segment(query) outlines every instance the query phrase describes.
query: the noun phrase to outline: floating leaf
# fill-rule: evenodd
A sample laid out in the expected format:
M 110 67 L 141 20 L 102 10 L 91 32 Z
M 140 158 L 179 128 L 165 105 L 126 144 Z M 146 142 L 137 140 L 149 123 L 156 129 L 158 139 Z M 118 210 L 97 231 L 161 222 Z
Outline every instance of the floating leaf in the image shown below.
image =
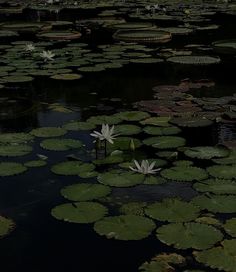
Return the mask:
M 147 206 L 147 203 L 143 202 L 131 202 L 122 205 L 119 210 L 122 214 L 131 215 L 141 216 L 145 216 L 144 208 Z
M 161 176 L 168 179 L 179 181 L 192 181 L 196 180 L 197 181 L 206 179 L 208 176 L 207 172 L 203 169 L 195 167 L 190 166 L 186 167 L 182 167 L 176 166 L 177 167 L 172 167 L 168 169 L 163 169 L 165 170 L 161 171 Z
M 62 189 L 61 192 L 62 196 L 72 201 L 85 201 L 92 200 L 107 196 L 111 191 L 110 187 L 98 184 L 91 184 L 84 183 L 80 184 L 76 184 L 68 186 Z
M 172 199 L 165 199 L 161 202 L 157 202 L 148 206 L 145 210 L 146 214 L 152 218 L 158 220 L 162 221 L 175 222 L 186 222 L 191 221 L 197 218 L 200 212 L 199 208 L 190 203 L 179 200 L 179 199 L 174 198 Z
M 193 147 L 189 148 L 186 150 L 184 152 L 185 155 L 191 158 L 205 159 L 209 159 L 226 157 L 229 155 L 229 151 L 228 148 L 221 146 L 214 146 L 216 147 L 208 146 L 199 146 L 197 147 Z
M 139 240 L 143 239 L 147 237 L 151 234 L 155 227 L 155 223 L 151 220 L 147 218 L 139 216 L 131 215 L 122 215 L 120 216 L 106 217 L 100 221 L 96 222 L 94 226 L 94 230 L 101 235 L 105 235 L 108 239 L 113 238 L 119 240 Z
M 148 113 L 140 111 L 127 111 L 125 112 L 121 112 L 118 114 L 117 115 L 121 120 L 130 121 L 138 121 L 148 118 L 150 115 Z
M 228 220 L 227 220 L 225 224 L 224 223 L 224 228 L 225 230 L 230 236 L 235 237 L 236 237 L 236 218 L 232 218 Z
M 194 198 L 193 199 L 191 202 L 195 205 L 200 207 L 201 209 L 205 209 L 211 212 L 218 213 L 235 213 L 236 211 L 236 196 L 215 195 L 211 195 L 207 194 L 208 195 L 201 195 Z
M 2 238 L 8 235 L 15 227 L 15 223 L 10 219 L 0 216 L 0 238 Z
M 41 147 L 48 150 L 55 151 L 63 151 L 80 148 L 83 146 L 82 142 L 78 140 L 72 139 L 44 139 L 40 144 Z
M 27 145 L 0 145 L 0 156 L 11 157 L 24 156 L 32 152 L 32 147 Z
M 216 165 L 214 166 L 208 167 L 207 170 L 211 176 L 216 177 L 214 178 L 225 179 L 236 179 L 236 165 Z
M 69 175 L 67 176 L 74 175 L 81 175 L 92 172 L 95 168 L 95 167 L 93 164 L 80 162 L 81 161 L 65 161 L 67 162 L 62 162 L 52 166 L 51 171 L 56 174 L 61 175 Z
M 34 161 L 29 161 L 25 163 L 24 162 L 24 166 L 29 167 L 42 167 L 46 165 L 48 163 L 44 160 L 32 160 Z
M 226 180 L 212 179 L 208 179 L 210 180 L 206 180 L 199 182 L 198 182 L 193 185 L 194 189 L 195 189 L 200 192 L 209 192 L 215 194 L 236 194 L 236 182 L 231 180 Z
M 177 127 L 172 126 L 168 127 L 157 127 L 151 126 L 147 126 L 142 130 L 146 133 L 152 135 L 162 136 L 175 135 L 181 132 L 181 129 Z
M 67 131 L 61 128 L 57 127 L 43 127 L 34 129 L 30 132 L 30 134 L 35 136 L 37 137 L 41 137 L 45 138 L 50 137 L 57 137 L 65 135 Z
M 144 179 L 144 175 L 130 172 L 124 172 L 116 170 L 111 170 L 111 171 L 103 173 L 98 176 L 98 181 L 103 184 L 106 185 L 116 187 L 130 187 L 143 183 Z
M 5 176 L 11 176 L 19 174 L 24 172 L 28 169 L 25 166 L 19 163 L 13 162 L 0 162 L 0 176 L 4 177 Z
M 192 248 L 200 250 L 211 248 L 213 245 L 222 240 L 223 235 L 220 231 L 213 227 L 208 225 L 197 223 L 172 223 L 167 225 L 164 225 L 157 229 L 157 238 L 162 242 L 168 245 L 171 245 L 179 249 L 185 249 Z
M 52 216 L 59 220 L 62 220 L 67 222 L 76 223 L 92 223 L 97 221 L 106 216 L 107 212 L 107 208 L 102 205 L 98 203 L 92 202 L 78 202 L 74 203 L 68 203 L 57 206 L 53 208 L 51 212 Z
M 135 125 L 125 124 L 123 125 L 117 125 L 115 128 L 115 133 L 119 135 L 133 135 L 138 134 L 142 131 L 140 127 L 139 127 Z
M 96 125 L 93 124 L 88 122 L 84 122 L 74 121 L 75 122 L 70 122 L 65 124 L 63 127 L 64 129 L 74 131 L 92 130 L 96 128 Z
M 33 140 L 35 138 L 31 135 L 26 133 L 4 133 L 0 134 L 0 143 L 3 144 L 19 144 L 28 142 Z
M 175 148 L 180 147 L 185 145 L 186 141 L 185 139 L 181 137 L 171 136 L 160 136 L 158 137 L 151 137 L 144 140 L 143 143 L 147 145 L 150 145 L 155 148 L 162 149 Z
M 232 239 L 234 240 L 224 240 L 221 244 L 221 245 L 208 250 L 194 252 L 194 255 L 197 261 L 206 265 L 207 266 L 211 267 L 212 269 L 216 269 L 233 272 L 236 272 L 236 261 L 235 257 L 236 253 L 236 239 Z

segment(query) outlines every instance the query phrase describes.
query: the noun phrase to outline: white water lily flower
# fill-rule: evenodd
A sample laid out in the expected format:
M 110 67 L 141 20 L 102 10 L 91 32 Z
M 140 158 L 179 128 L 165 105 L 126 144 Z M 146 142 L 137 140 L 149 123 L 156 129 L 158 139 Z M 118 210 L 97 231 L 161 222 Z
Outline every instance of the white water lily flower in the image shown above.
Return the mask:
M 47 60 L 52 61 L 53 61 L 53 59 L 55 55 L 53 52 L 48 50 L 49 51 L 44 51 L 41 53 L 40 54 L 40 58 L 41 56 L 44 60 L 45 61 L 49 61 Z
M 25 47 L 25 51 L 27 52 L 31 52 L 35 50 L 35 46 L 32 44 L 26 44 Z
M 112 144 L 115 142 L 113 140 L 119 135 L 114 133 L 114 125 L 111 127 L 110 128 L 108 124 L 102 124 L 102 127 L 101 132 L 96 131 L 92 131 L 94 132 L 90 134 L 91 136 L 96 138 L 102 141 L 105 140 Z
M 130 166 L 129 168 L 133 171 L 136 172 L 147 175 L 148 174 L 157 174 L 155 173 L 161 170 L 161 168 L 158 168 L 154 169 L 156 162 L 154 161 L 150 164 L 148 160 L 142 160 L 141 165 L 137 162 L 139 161 L 134 160 L 134 165 L 135 163 L 136 168 Z

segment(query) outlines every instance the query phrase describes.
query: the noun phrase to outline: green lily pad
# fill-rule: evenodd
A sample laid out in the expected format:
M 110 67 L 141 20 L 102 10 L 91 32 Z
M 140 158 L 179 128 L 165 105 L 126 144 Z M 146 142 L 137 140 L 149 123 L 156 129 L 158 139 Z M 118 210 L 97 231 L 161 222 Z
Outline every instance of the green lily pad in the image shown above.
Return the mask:
M 103 115 L 93 116 L 88 119 L 87 122 L 95 125 L 103 125 L 101 124 L 115 125 L 121 123 L 122 121 L 117 114 L 113 114 L 115 115 Z
M 151 220 L 147 218 L 139 216 L 131 215 L 122 215 L 120 216 L 106 217 L 100 221 L 96 222 L 94 226 L 94 229 L 98 234 L 103 235 L 110 239 L 113 238 L 117 240 L 139 240 L 143 239 L 147 237 L 151 234 L 155 227 L 155 223 Z
M 221 60 L 219 57 L 203 56 L 175 56 L 167 59 L 168 63 L 169 62 L 180 64 L 189 65 L 208 65 L 217 64 L 221 62 Z
M 153 258 L 152 258 L 150 262 L 146 262 L 142 264 L 139 268 L 139 271 L 144 272 L 174 272 L 175 270 L 175 268 L 171 265 L 183 264 L 181 265 L 185 264 L 185 258 L 179 254 L 173 253 L 165 254 L 167 253 L 163 253 L 159 255 L 158 255 Z
M 230 195 L 212 195 L 209 194 L 205 195 L 201 195 L 194 198 L 193 198 L 191 202 L 195 205 L 200 207 L 201 209 L 205 209 L 211 212 L 216 213 L 235 213 L 236 211 L 236 196 Z
M 98 203 L 92 202 L 77 202 L 75 203 L 68 203 L 57 206 L 53 208 L 51 212 L 52 216 L 59 220 L 62 220 L 67 222 L 76 223 L 92 223 L 97 221 L 107 215 L 107 208 L 102 205 Z
M 229 164 L 235 164 L 236 160 L 236 150 L 232 149 L 234 150 L 230 150 L 230 152 L 228 156 L 223 158 L 218 158 L 211 160 L 215 163 L 218 164 L 229 165 L 227 164 L 231 165 Z
M 186 140 L 184 138 L 175 136 L 160 136 L 156 137 L 151 137 L 144 140 L 143 143 L 147 145 L 150 145 L 155 148 L 162 149 L 175 148 L 183 146 L 186 144 Z
M 192 161 L 184 160 L 179 160 L 174 162 L 173 161 L 173 165 L 179 167 L 186 167 L 193 166 L 194 163 Z
M 208 225 L 198 223 L 194 223 L 173 223 L 166 225 L 164 225 L 157 229 L 157 238 L 162 242 L 168 245 L 171 245 L 178 249 L 185 249 L 192 248 L 200 250 L 211 248 L 215 244 L 223 239 L 223 235 L 220 231 L 213 227 Z
M 207 127 L 213 125 L 213 121 L 206 119 L 207 118 L 193 117 L 184 118 L 182 117 L 178 117 L 176 118 L 172 118 L 170 121 L 170 123 L 176 125 L 180 127 L 187 128 Z
M 3 144 L 19 144 L 28 142 L 33 140 L 35 138 L 31 135 L 26 133 L 4 133 L 0 134 L 0 143 Z
M 235 237 L 236 237 L 236 218 L 232 218 L 228 220 L 227 220 L 225 224 L 224 223 L 224 228 L 225 230 L 230 236 Z
M 12 162 L 0 162 L 0 176 L 4 177 L 7 176 L 11 176 L 19 174 L 24 172 L 28 169 L 25 166 L 20 163 Z
M 186 167 L 182 167 L 177 166 L 167 169 L 163 169 L 165 170 L 161 171 L 161 176 L 165 178 L 177 181 L 192 181 L 196 180 L 197 181 L 206 179 L 208 176 L 207 172 L 203 169 L 196 167 L 190 166 Z
M 189 157 L 192 158 L 205 159 L 209 159 L 226 157 L 229 155 L 229 151 L 226 147 L 216 146 L 215 147 L 209 146 L 199 146 L 197 147 L 192 147 L 185 150 L 184 154 Z
M 98 181 L 103 184 L 106 185 L 114 187 L 130 187 L 143 183 L 144 179 L 144 175 L 130 172 L 126 172 L 115 170 L 111 170 L 111 171 L 103 173 L 98 176 Z
M 198 182 L 193 185 L 194 189 L 195 189 L 200 192 L 209 192 L 215 194 L 232 194 L 236 195 L 236 182 L 231 180 L 226 180 L 212 179 L 208 179 L 210 180 L 206 180 L 199 182 Z
M 115 128 L 115 133 L 119 135 L 132 135 L 139 134 L 142 130 L 141 128 L 135 125 L 125 124 L 121 125 L 117 125 Z
M 111 191 L 110 187 L 99 184 L 93 184 L 83 183 L 81 184 L 76 184 L 68 186 L 62 189 L 61 192 L 62 196 L 69 200 L 74 201 L 87 201 L 101 198 L 106 196 L 110 194 L 112 192 Z
M 91 123 L 85 122 L 73 121 L 75 122 L 70 122 L 64 125 L 63 128 L 67 130 L 74 131 L 81 131 L 79 130 L 83 131 L 83 130 L 87 131 L 92 130 L 96 128 L 96 125 L 95 125 Z
M 0 238 L 2 238 L 8 235 L 15 227 L 15 223 L 10 219 L 6 218 L 2 216 L 0 216 Z
M 217 165 L 209 167 L 208 166 L 207 170 L 210 175 L 216 178 L 223 179 L 236 179 L 236 165 Z
M 186 222 L 191 221 L 195 219 L 199 216 L 200 210 L 198 207 L 193 205 L 193 204 L 179 200 L 179 199 L 174 198 L 172 199 L 165 199 L 161 202 L 159 202 L 149 205 L 145 210 L 146 214 L 152 218 L 158 220 L 162 221 L 175 222 Z
M 80 162 L 81 161 L 65 161 L 67 162 L 62 162 L 52 166 L 51 171 L 56 174 L 61 175 L 69 175 L 67 176 L 74 175 L 79 175 L 77 176 L 83 175 L 87 176 L 86 172 L 87 173 L 94 172 L 92 171 L 96 168 L 95 167 L 93 164 Z
M 221 244 L 221 245 L 208 250 L 194 252 L 194 255 L 197 261 L 213 269 L 217 269 L 225 271 L 236 272 L 236 261 L 235 257 L 236 253 L 236 239 L 232 239 L 234 240 L 224 240 Z
M 32 160 L 34 161 L 29 161 L 25 163 L 24 162 L 24 166 L 29 167 L 42 167 L 46 165 L 48 163 L 44 160 Z
M 32 147 L 27 145 L 0 145 L 0 156 L 10 157 L 23 156 L 24 156 L 32 152 Z
M 54 151 L 63 151 L 80 148 L 84 145 L 83 144 L 81 141 L 73 139 L 44 139 L 40 144 L 40 146 L 44 149 Z
M 63 80 L 68 81 L 77 80 L 82 78 L 82 75 L 78 74 L 74 74 L 70 73 L 72 74 L 57 74 L 50 77 L 51 79 L 60 80 L 65 81 Z
M 121 112 L 118 114 L 117 115 L 121 120 L 130 121 L 139 121 L 147 118 L 151 116 L 148 113 L 140 111 L 127 111 L 125 112 Z
M 97 165 L 104 165 L 115 164 L 120 163 L 124 161 L 124 156 L 120 155 L 111 155 L 109 156 L 108 156 L 102 159 L 98 159 L 93 161 L 94 164 Z
M 67 132 L 67 131 L 61 128 L 57 127 L 40 127 L 42 128 L 37 128 L 32 130 L 30 133 L 30 134 L 35 136 L 38 137 L 46 138 L 49 137 L 57 137 L 65 135 Z
M 139 122 L 143 125 L 150 125 L 162 127 L 169 127 L 170 125 L 169 121 L 170 121 L 171 118 L 169 117 L 151 117 L 146 119 Z
M 147 126 L 142 130 L 146 133 L 151 135 L 164 136 L 175 135 L 181 132 L 181 129 L 177 127 L 172 126 L 168 127 L 159 127 L 151 126 Z

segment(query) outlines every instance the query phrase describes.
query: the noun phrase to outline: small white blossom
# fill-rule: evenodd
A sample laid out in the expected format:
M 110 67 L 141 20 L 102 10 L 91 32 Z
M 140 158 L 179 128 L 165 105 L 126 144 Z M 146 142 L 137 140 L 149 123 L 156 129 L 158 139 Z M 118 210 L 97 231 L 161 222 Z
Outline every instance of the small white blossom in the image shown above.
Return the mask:
M 32 44 L 26 44 L 25 47 L 25 51 L 27 52 L 31 52 L 35 50 L 35 46 Z
M 134 165 L 135 163 L 136 168 L 130 166 L 129 168 L 133 171 L 136 172 L 147 175 L 148 174 L 157 174 L 155 173 L 161 170 L 161 168 L 158 168 L 154 169 L 156 162 L 154 161 L 150 164 L 148 160 L 142 160 L 141 165 L 137 162 L 139 161 L 134 160 Z
M 40 53 L 40 57 L 42 57 L 46 63 L 47 60 L 48 61 L 53 61 L 53 59 L 55 55 L 52 51 L 42 51 L 44 52 Z
M 110 127 L 109 126 L 108 124 L 102 124 L 102 127 L 101 132 L 96 131 L 92 131 L 94 132 L 90 134 L 91 136 L 96 138 L 102 141 L 105 140 L 112 144 L 115 142 L 113 140 L 119 135 L 114 133 L 114 126 Z

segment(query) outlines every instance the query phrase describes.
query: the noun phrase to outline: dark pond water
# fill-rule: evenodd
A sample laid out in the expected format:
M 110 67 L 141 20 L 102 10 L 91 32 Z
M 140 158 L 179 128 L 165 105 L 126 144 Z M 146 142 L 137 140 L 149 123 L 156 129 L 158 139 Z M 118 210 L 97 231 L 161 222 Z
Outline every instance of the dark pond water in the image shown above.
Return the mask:
M 94 232 L 92 224 L 71 224 L 58 221 L 50 215 L 51 208 L 66 201 L 60 195 L 60 190 L 65 186 L 81 181 L 79 177 L 58 176 L 50 172 L 50 166 L 65 160 L 65 155 L 78 153 L 73 151 L 59 152 L 42 151 L 39 145 L 40 140 L 36 139 L 33 147 L 35 152 L 26 156 L 6 160 L 24 162 L 35 159 L 37 154 L 48 156 L 48 163 L 46 167 L 31 169 L 24 174 L 0 179 L 0 214 L 12 218 L 16 223 L 17 227 L 11 234 L 0 241 L 0 256 L 2 270 L 7 272 L 14 271 L 80 271 L 84 272 L 101 271 L 124 271 L 131 272 L 138 271 L 138 267 L 144 262 L 161 252 L 173 252 L 172 248 L 167 246 L 156 239 L 154 234 L 141 241 L 117 241 L 99 236 Z M 60 126 L 72 120 L 85 120 L 89 117 L 102 114 L 110 115 L 125 110 L 132 110 L 134 102 L 153 99 L 154 92 L 152 88 L 158 85 L 176 85 L 183 79 L 188 78 L 195 80 L 206 78 L 215 82 L 215 87 L 198 89 L 191 92 L 195 97 L 214 97 L 231 96 L 236 93 L 235 72 L 236 57 L 231 55 L 218 54 L 222 59 L 222 63 L 212 68 L 205 68 L 179 69 L 177 65 L 161 64 L 128 64 L 119 69 L 113 69 L 102 72 L 86 74 L 81 80 L 69 82 L 55 81 L 44 77 L 36 78 L 31 85 L 18 89 L 4 88 L 0 94 L 0 98 L 9 97 L 13 99 L 25 99 L 30 103 L 30 109 L 19 117 L 2 119 L 0 126 L 1 132 L 28 132 L 33 128 L 49 126 Z M 178 196 L 186 200 L 190 200 L 198 194 L 189 183 L 168 182 L 153 189 L 146 185 L 142 185 L 131 188 L 113 189 L 114 202 L 123 201 L 125 196 L 134 201 L 157 201 L 165 198 Z M 236 23 L 235 16 L 218 15 L 213 18 L 212 23 L 221 25 L 221 30 L 214 32 L 206 31 L 201 35 L 191 35 L 183 40 L 178 37 L 168 44 L 167 48 L 183 48 L 185 44 L 202 43 L 209 45 L 214 41 L 221 39 L 234 39 L 236 35 Z M 187 139 L 187 145 L 209 145 L 236 140 L 236 128 L 234 122 L 218 124 L 212 129 L 199 129 L 181 134 Z M 89 148 L 93 146 L 92 140 L 87 132 L 69 132 L 66 136 L 82 140 Z M 186 266 L 176 271 L 184 271 L 184 269 L 204 269 L 204 271 L 215 271 L 199 264 L 190 258 Z M 59 103 L 72 111 L 68 113 L 58 112 L 49 109 L 47 104 Z M 93 47 L 95 42 L 99 44 L 104 43 L 103 36 L 96 36 L 92 39 L 83 40 Z M 186 256 L 192 251 L 173 250 Z M 117 214 L 116 206 L 110 208 L 110 214 Z M 66 12 L 63 19 L 70 19 Z M 157 221 L 157 226 L 163 224 Z M 199 166 L 204 166 L 200 161 Z

